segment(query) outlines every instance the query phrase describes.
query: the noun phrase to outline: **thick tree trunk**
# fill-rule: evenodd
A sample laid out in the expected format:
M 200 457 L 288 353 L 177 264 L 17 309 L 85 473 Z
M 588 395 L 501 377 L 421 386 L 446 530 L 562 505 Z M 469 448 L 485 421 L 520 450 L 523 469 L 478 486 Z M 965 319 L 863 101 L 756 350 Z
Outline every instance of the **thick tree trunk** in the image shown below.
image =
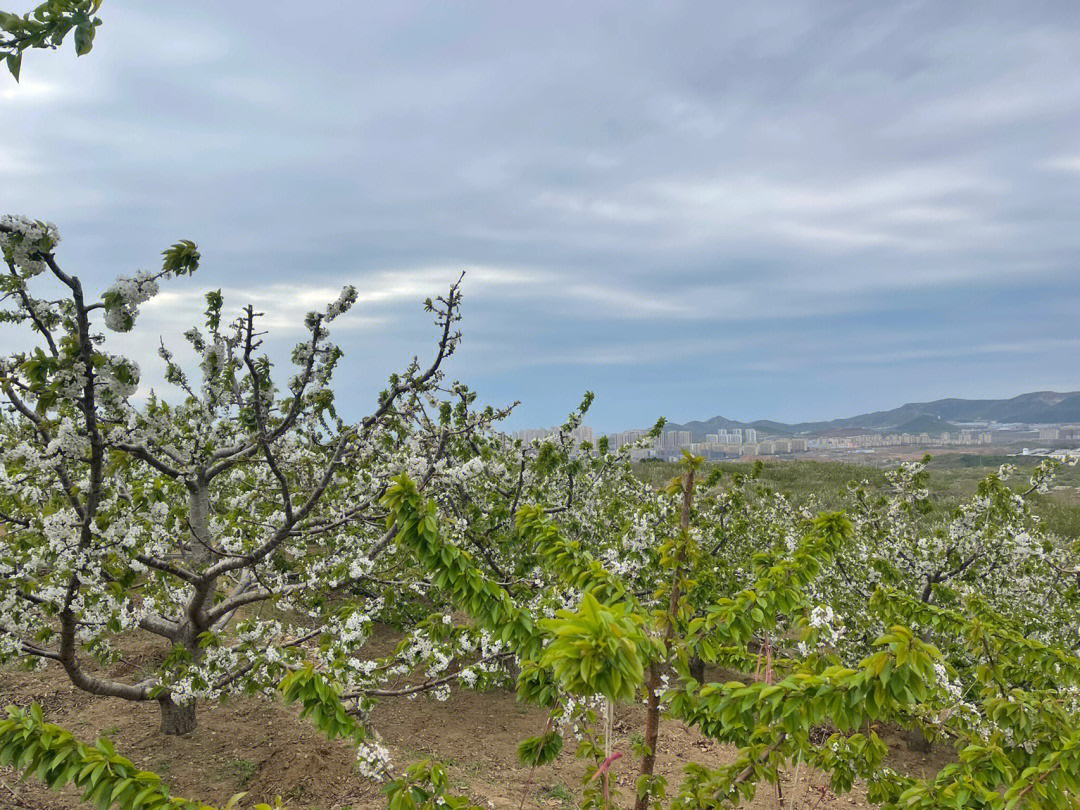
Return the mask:
M 904 736 L 907 747 L 909 751 L 921 753 L 930 753 L 932 749 L 932 743 L 927 739 L 922 730 L 918 728 L 914 728 L 906 731 Z
M 161 732 L 166 735 L 181 735 L 193 732 L 197 728 L 196 707 L 196 702 L 193 700 L 186 704 L 174 702 L 170 697 L 159 698 L 161 718 Z
M 210 509 L 208 484 L 201 479 L 196 482 L 188 485 L 189 493 L 189 510 L 188 521 L 192 537 L 192 544 L 188 550 L 187 560 L 196 567 L 211 562 L 209 523 Z
M 694 656 L 690 659 L 689 666 L 689 670 L 692 677 L 700 683 L 704 685 L 705 679 L 705 663 L 699 656 Z

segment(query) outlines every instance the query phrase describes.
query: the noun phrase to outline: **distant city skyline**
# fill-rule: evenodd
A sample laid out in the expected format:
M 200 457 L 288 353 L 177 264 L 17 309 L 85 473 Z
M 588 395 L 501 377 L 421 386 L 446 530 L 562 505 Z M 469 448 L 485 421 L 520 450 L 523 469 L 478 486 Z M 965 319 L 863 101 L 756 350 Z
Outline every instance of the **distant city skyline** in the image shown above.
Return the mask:
M 779 435 L 768 429 L 732 428 L 697 436 L 683 428 L 658 431 L 635 429 L 605 433 L 596 431 L 589 425 L 579 424 L 567 430 L 562 426 L 516 430 L 504 435 L 510 440 L 529 444 L 555 440 L 574 454 L 586 446 L 601 447 L 605 441 L 608 452 L 625 452 L 634 461 L 679 461 L 686 452 L 713 461 L 804 457 L 816 460 L 855 460 L 872 458 L 875 462 L 894 463 L 898 460 L 919 458 L 926 454 L 948 453 L 987 454 L 1068 460 L 1080 455 L 1080 418 L 1071 424 L 1059 423 L 1034 424 L 1019 422 L 947 423 L 954 429 L 931 433 L 925 430 L 888 430 L 856 429 L 807 431 L 798 435 Z
M 388 375 L 433 346 L 430 322 L 420 305 L 466 271 L 462 349 L 446 367 L 493 405 L 522 400 L 507 428 L 558 423 L 588 389 L 597 393 L 589 421 L 605 430 L 724 414 L 785 421 L 828 418 L 939 397 L 1004 397 L 1027 390 L 1079 388 L 1080 236 L 1080 3 L 968 3 L 704 2 L 612 5 L 572 3 L 320 4 L 318 18 L 334 22 L 334 44 L 326 45 L 324 26 L 297 26 L 294 3 L 226 4 L 114 4 L 89 55 L 76 61 L 71 49 L 27 55 L 21 85 L 0 75 L 0 115 L 19 124 L 0 129 L 0 210 L 55 221 L 63 237 L 58 257 L 97 292 L 121 275 L 155 266 L 161 250 L 181 238 L 199 242 L 203 267 L 144 306 L 137 332 L 115 343 L 141 363 L 145 389 L 162 384 L 157 337 L 180 348 L 182 332 L 201 318 L 205 290 L 223 288 L 230 314 L 249 301 L 267 313 L 268 348 L 282 365 L 300 334 L 305 311 L 333 300 L 344 283 L 358 286 L 358 305 L 332 332 L 346 353 L 337 387 L 346 415 L 369 411 Z
M 576 453 L 584 445 L 597 446 L 601 440 L 607 441 L 607 450 L 628 452 L 631 459 L 638 461 L 651 460 L 678 461 L 685 452 L 712 460 L 794 455 L 815 452 L 825 456 L 850 453 L 861 454 L 893 451 L 908 452 L 919 449 L 988 447 L 994 443 L 994 430 L 968 427 L 935 435 L 925 432 L 866 432 L 843 436 L 775 436 L 763 431 L 760 439 L 755 428 L 735 428 L 695 438 L 691 431 L 683 429 L 663 430 L 653 437 L 652 431 L 634 429 L 604 434 L 595 432 L 592 427 L 582 424 L 565 431 L 559 426 L 546 429 L 522 429 L 509 434 L 510 439 L 525 443 L 542 442 L 553 436 Z M 1022 439 L 1033 437 L 1048 442 L 1080 440 L 1080 424 L 1062 428 L 1041 429 L 1034 433 L 1003 430 L 997 434 L 999 444 L 1011 445 Z M 1065 454 L 1073 451 L 1044 448 L 1036 451 L 1040 455 Z M 1022 454 L 1031 453 L 1030 448 L 1024 446 Z
M 898 404 L 861 414 L 848 413 L 828 420 L 795 419 L 788 422 L 758 418 L 742 420 L 722 415 L 680 423 L 667 419 L 660 436 L 681 435 L 687 426 L 695 426 L 698 441 L 721 443 L 755 442 L 758 433 L 789 433 L 819 432 L 836 428 L 846 429 L 871 427 L 874 433 L 905 431 L 920 434 L 928 427 L 947 433 L 950 427 L 955 431 L 975 426 L 998 425 L 1047 425 L 1080 424 L 1080 391 L 1052 391 L 1042 390 L 1000 399 L 944 397 L 936 400 Z M 627 443 L 643 436 L 650 428 L 637 427 L 601 428 L 584 423 L 573 432 L 577 440 L 593 441 L 594 436 L 625 436 Z M 558 424 L 545 428 L 515 428 L 503 426 L 513 437 L 526 439 L 539 438 L 559 429 Z

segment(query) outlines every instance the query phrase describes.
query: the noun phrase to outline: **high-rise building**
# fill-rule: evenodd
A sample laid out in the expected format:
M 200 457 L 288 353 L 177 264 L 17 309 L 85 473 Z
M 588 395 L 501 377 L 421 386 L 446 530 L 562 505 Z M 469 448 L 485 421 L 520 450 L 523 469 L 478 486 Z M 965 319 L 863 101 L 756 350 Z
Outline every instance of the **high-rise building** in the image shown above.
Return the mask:
M 582 425 L 571 431 L 571 436 L 575 444 L 579 444 L 583 442 L 587 442 L 592 443 L 594 439 L 594 433 L 592 428 L 588 426 Z
M 678 449 L 680 445 L 680 431 L 669 430 L 664 432 L 658 440 L 658 445 L 660 449 L 671 451 Z M 687 440 L 686 444 L 689 444 L 689 440 Z
M 746 429 L 743 437 L 745 442 L 749 443 L 753 443 L 757 442 L 757 433 L 756 429 L 750 428 Z
M 524 429 L 516 431 L 512 434 L 512 438 L 526 443 L 545 438 L 551 433 L 546 429 Z

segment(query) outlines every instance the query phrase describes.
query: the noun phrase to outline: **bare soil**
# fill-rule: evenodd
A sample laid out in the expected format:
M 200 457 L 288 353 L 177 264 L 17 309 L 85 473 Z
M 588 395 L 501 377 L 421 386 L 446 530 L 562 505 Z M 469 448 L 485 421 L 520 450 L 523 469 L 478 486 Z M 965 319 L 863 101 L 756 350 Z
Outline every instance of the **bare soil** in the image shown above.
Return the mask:
M 41 672 L 0 671 L 0 705 L 41 703 L 47 720 L 65 727 L 89 743 L 101 734 L 110 737 L 118 750 L 142 768 L 159 773 L 174 793 L 220 806 L 235 792 L 248 791 L 241 808 L 281 796 L 291 810 L 356 810 L 386 806 L 379 786 L 358 775 L 352 746 L 342 741 L 329 742 L 294 709 L 261 698 L 244 698 L 199 706 L 199 729 L 191 735 L 168 737 L 160 733 L 158 705 L 95 697 L 74 689 L 57 666 Z M 372 711 L 371 720 L 399 767 L 417 759 L 436 758 L 446 763 L 457 793 L 467 794 L 477 804 L 493 808 L 518 808 L 522 803 L 529 808 L 569 808 L 580 791 L 583 763 L 575 759 L 571 738 L 558 761 L 531 774 L 516 761 L 516 747 L 522 739 L 544 732 L 546 712 L 516 703 L 513 693 L 455 690 L 448 702 L 387 698 Z M 670 792 L 677 792 L 685 765 L 693 761 L 715 767 L 733 761 L 734 748 L 716 743 L 676 721 L 662 722 L 656 769 L 668 779 Z M 0 808 L 15 810 L 66 810 L 84 807 L 74 789 L 53 793 L 33 780 L 21 781 L 9 770 L 0 770 Z M 822 786 L 825 780 L 803 768 L 797 786 L 789 769 L 783 781 L 786 809 L 869 808 L 862 790 L 838 798 Z M 621 794 L 618 806 L 631 807 L 638 763 L 630 753 L 632 735 L 644 729 L 644 708 L 630 705 L 616 711 L 614 748 L 626 754 L 611 767 Z M 898 735 L 882 735 L 892 747 L 891 766 L 918 777 L 936 771 L 951 756 L 948 750 L 925 755 L 908 752 Z M 117 670 L 132 671 L 152 664 L 152 654 L 133 651 Z M 775 788 L 764 784 L 750 808 L 777 808 Z

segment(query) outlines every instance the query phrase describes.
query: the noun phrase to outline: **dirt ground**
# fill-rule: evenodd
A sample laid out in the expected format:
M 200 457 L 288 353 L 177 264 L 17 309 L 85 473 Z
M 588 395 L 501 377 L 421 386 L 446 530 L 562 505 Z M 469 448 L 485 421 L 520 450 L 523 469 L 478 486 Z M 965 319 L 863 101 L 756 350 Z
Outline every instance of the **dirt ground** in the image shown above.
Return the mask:
M 161 735 L 157 706 L 93 697 L 70 686 L 61 670 L 54 667 L 38 673 L 0 670 L 0 705 L 41 703 L 47 720 L 63 726 L 88 743 L 100 735 L 111 737 L 117 749 L 140 767 L 157 772 L 172 788 L 174 794 L 220 805 L 236 792 L 249 791 L 242 808 L 280 795 L 291 810 L 355 810 L 386 807 L 380 787 L 358 776 L 352 747 L 341 741 L 329 742 L 291 708 L 262 699 L 238 699 L 200 706 L 199 730 L 182 738 Z M 522 739 L 542 733 L 547 717 L 543 711 L 518 704 L 511 693 L 456 690 L 449 701 L 383 699 L 370 718 L 399 767 L 420 758 L 440 758 L 447 766 L 456 790 L 480 805 L 499 809 L 524 807 L 570 808 L 580 790 L 583 764 L 573 757 L 574 743 L 569 739 L 558 761 L 531 774 L 516 762 L 516 747 Z M 733 759 L 733 751 L 672 720 L 662 723 L 656 771 L 668 777 L 670 792 L 677 792 L 684 766 L 693 760 L 715 767 Z M 0 770 L 0 808 L 7 810 L 65 810 L 85 807 L 74 790 L 54 794 L 32 780 L 20 782 L 10 770 Z M 783 781 L 787 810 L 869 807 L 861 790 L 839 798 L 821 788 L 823 780 L 802 770 L 797 786 L 790 770 Z M 908 753 L 897 739 L 890 764 L 903 772 L 921 776 L 940 766 L 948 751 L 924 755 Z M 644 712 L 642 707 L 621 707 L 615 714 L 615 750 L 631 751 L 631 735 L 644 729 Z M 628 753 L 611 768 L 621 789 L 620 807 L 631 806 L 637 763 Z M 777 808 L 774 787 L 765 785 L 749 808 Z M 130 671 L 151 662 L 133 653 L 120 667 Z

